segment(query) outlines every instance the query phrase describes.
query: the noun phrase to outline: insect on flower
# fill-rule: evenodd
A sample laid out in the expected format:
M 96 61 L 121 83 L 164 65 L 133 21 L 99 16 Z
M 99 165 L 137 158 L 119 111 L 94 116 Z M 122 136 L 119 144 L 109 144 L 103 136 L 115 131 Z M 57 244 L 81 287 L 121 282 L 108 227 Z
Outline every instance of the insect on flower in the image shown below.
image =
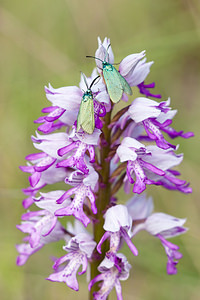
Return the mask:
M 93 133 L 95 126 L 94 111 L 93 94 L 91 90 L 91 88 L 95 82 L 100 76 L 97 76 L 92 82 L 89 88 L 85 77 L 83 73 L 83 77 L 87 88 L 86 92 L 84 92 L 80 106 L 80 107 L 77 120 L 77 132 L 82 128 L 86 133 L 91 134 Z
M 128 95 L 132 95 L 132 91 L 130 86 L 126 80 L 117 70 L 112 64 L 106 61 L 106 59 L 108 55 L 108 50 L 110 46 L 110 44 L 109 44 L 103 61 L 99 58 L 91 56 L 85 56 L 87 57 L 94 58 L 102 62 L 102 65 L 103 77 L 107 87 L 108 93 L 112 101 L 115 103 L 119 102 L 122 97 L 123 93 L 124 92 L 128 94 Z

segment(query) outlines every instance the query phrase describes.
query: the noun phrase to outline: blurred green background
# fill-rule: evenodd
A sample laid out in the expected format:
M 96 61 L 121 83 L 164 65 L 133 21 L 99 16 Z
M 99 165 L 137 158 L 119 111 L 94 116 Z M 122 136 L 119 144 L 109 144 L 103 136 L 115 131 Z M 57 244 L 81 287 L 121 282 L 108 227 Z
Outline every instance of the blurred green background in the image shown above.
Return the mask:
M 115 54 L 115 61 L 119 62 L 126 55 L 146 49 L 148 61 L 155 61 L 146 82 L 156 81 L 155 93 L 162 93 L 164 101 L 169 95 L 172 101 L 171 105 L 179 111 L 172 125 L 178 130 L 195 131 L 195 137 L 189 140 L 177 139 L 176 144 L 180 143 L 179 152 L 184 152 L 185 158 L 179 169 L 183 179 L 190 181 L 193 188 L 193 194 L 187 195 L 158 188 L 148 187 L 148 193 L 154 195 L 156 211 L 162 211 L 180 217 L 188 217 L 187 226 L 191 230 L 185 235 L 171 241 L 178 243 L 184 256 L 178 266 L 178 274 L 174 276 L 165 275 L 166 256 L 162 247 L 158 241 L 143 233 L 136 238 L 135 243 L 139 250 L 140 256 L 134 259 L 128 248 L 124 249 L 132 266 L 131 275 L 128 281 L 122 283 L 124 300 L 166 300 L 195 300 L 200 299 L 200 234 L 199 170 L 200 164 L 199 153 L 200 73 L 200 2 L 196 0 L 156 0 L 152 1 L 144 0 L 137 1 L 129 0 L 78 0 L 58 0 L 12 1 L 0 0 L 0 98 L 1 142 L 0 163 L 1 167 L 0 178 L 0 242 L 0 300 L 40 300 L 87 299 L 87 288 L 84 275 L 80 279 L 80 292 L 71 291 L 65 284 L 54 283 L 44 280 L 51 272 L 51 255 L 59 256 L 63 255 L 61 244 L 49 245 L 36 254 L 22 267 L 16 267 L 15 263 L 16 255 L 15 244 L 20 242 L 23 236 L 14 226 L 20 222 L 20 216 L 24 211 L 20 203 L 24 196 L 20 190 L 28 185 L 27 176 L 18 169 L 18 165 L 23 165 L 25 156 L 34 151 L 30 137 L 38 127 L 32 123 L 41 115 L 40 109 L 49 105 L 45 97 L 44 86 L 49 82 L 55 87 L 79 84 L 80 70 L 89 75 L 94 65 L 94 61 L 85 59 L 85 55 L 93 55 L 97 47 L 97 36 L 111 38 L 112 47 Z M 110 299 L 116 299 L 115 292 L 112 292 Z M 138 95 L 135 88 L 134 94 Z

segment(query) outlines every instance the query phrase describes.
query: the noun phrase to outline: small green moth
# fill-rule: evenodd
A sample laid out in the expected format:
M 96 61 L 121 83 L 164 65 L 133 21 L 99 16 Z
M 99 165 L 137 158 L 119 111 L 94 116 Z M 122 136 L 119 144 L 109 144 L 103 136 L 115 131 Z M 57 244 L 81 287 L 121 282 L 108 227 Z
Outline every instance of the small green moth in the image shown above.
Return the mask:
M 91 56 L 85 56 L 87 57 L 91 57 L 101 61 L 102 62 L 102 66 L 103 76 L 105 83 L 106 84 L 108 93 L 112 101 L 115 103 L 119 102 L 124 92 L 130 95 L 132 95 L 132 91 L 130 86 L 124 77 L 118 72 L 114 66 L 106 61 L 106 55 L 104 59 L 104 60 Z M 106 54 L 107 55 L 108 51 Z
M 91 84 L 89 88 L 88 87 L 84 74 L 83 76 L 84 80 L 87 87 L 87 91 L 83 94 L 78 115 L 77 122 L 77 132 L 82 128 L 86 133 L 91 134 L 93 133 L 95 127 L 94 110 L 93 95 L 91 89 L 92 86 L 96 80 L 99 76 L 94 79 Z

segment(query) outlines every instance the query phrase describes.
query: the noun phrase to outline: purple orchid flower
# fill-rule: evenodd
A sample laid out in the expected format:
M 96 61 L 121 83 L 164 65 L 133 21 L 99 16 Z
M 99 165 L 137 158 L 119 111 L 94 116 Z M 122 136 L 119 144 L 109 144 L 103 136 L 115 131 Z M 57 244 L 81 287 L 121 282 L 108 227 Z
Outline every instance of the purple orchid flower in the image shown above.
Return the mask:
M 57 153 L 58 149 L 63 146 L 70 143 L 68 140 L 68 135 L 64 133 L 57 133 L 46 135 L 41 135 L 36 132 L 36 137 L 32 136 L 32 139 L 34 143 L 35 148 L 43 151 L 43 152 L 31 154 L 25 157 L 29 162 L 27 166 L 20 166 L 20 169 L 25 172 L 28 172 L 32 174 L 29 178 L 29 181 L 32 188 L 36 187 L 38 185 L 42 185 L 54 183 L 64 179 L 66 176 L 66 169 L 62 168 L 60 170 L 56 170 L 56 163 L 60 157 Z M 52 177 L 52 173 L 55 175 Z
M 39 242 L 35 247 L 31 247 L 30 238 L 30 236 L 28 236 L 23 240 L 28 243 L 23 243 L 16 245 L 16 248 L 19 254 L 17 258 L 17 265 L 20 266 L 24 265 L 28 259 L 31 255 L 38 251 L 47 244 L 61 240 L 66 238 L 67 234 L 65 229 L 58 221 L 55 226 L 51 232 L 47 235 L 43 236 L 41 235 Z
M 26 160 L 27 160 L 35 164 L 36 165 L 32 165 L 28 164 L 27 166 L 20 166 L 20 168 L 23 172 L 27 172 L 32 174 L 29 178 L 30 185 L 33 187 L 35 187 L 41 179 L 42 173 L 43 172 L 49 169 L 56 161 L 56 159 L 47 155 L 48 154 L 41 152 L 43 153 L 36 153 L 26 156 Z
M 177 132 L 172 129 L 169 125 L 172 123 L 172 119 L 178 111 L 170 109 L 169 104 L 170 106 L 170 98 L 166 101 L 161 102 L 159 103 L 153 100 L 148 99 L 140 97 L 135 99 L 131 105 L 128 111 L 131 118 L 137 123 L 142 123 L 146 132 L 148 136 L 151 140 L 155 140 L 157 146 L 163 149 L 175 148 L 177 147 L 166 141 L 161 131 L 165 131 L 165 132 L 170 134 L 174 137 L 180 136 L 184 138 L 188 138 L 194 135 L 190 132 L 184 134 L 183 131 Z
M 61 127 L 68 125 L 63 122 L 62 122 L 58 119 L 64 114 L 66 110 L 57 106 L 52 106 L 42 109 L 43 114 L 44 113 L 48 113 L 48 115 L 46 116 L 39 117 L 38 119 L 33 122 L 36 123 L 44 123 L 38 127 L 38 130 L 44 133 L 50 133 L 54 131 L 55 130 L 63 128 Z M 53 122 L 56 121 L 55 123 Z
M 136 140 L 132 138 L 128 137 L 124 138 L 121 144 L 118 148 L 117 150 L 117 154 L 119 157 L 121 162 L 127 161 L 127 175 L 128 179 L 131 184 L 135 183 L 133 188 L 133 192 L 140 194 L 141 193 L 146 189 L 146 184 L 154 184 L 154 182 L 147 177 L 144 170 L 146 169 L 158 175 L 162 176 L 166 173 L 165 172 L 149 162 L 147 162 L 145 158 L 151 155 L 151 152 L 147 150 L 147 148 L 142 144 Z M 136 179 L 134 182 L 133 175 L 134 173 L 135 175 Z
M 68 145 L 72 142 L 71 141 L 68 134 L 64 132 L 53 133 L 45 135 L 41 135 L 37 132 L 36 131 L 36 136 L 32 136 L 32 138 L 33 144 L 35 148 L 42 151 L 48 155 L 59 160 L 60 158 L 60 156 L 58 154 L 58 150 L 63 147 Z
M 102 273 L 98 275 L 89 283 L 89 291 L 93 285 L 98 281 L 102 281 L 101 285 L 100 290 L 94 293 L 93 294 L 94 299 L 97 300 L 106 300 L 112 289 L 115 287 L 117 295 L 117 299 L 119 300 L 123 300 L 121 287 L 120 280 L 125 280 L 129 277 L 129 273 L 131 266 L 124 255 L 120 253 L 118 253 L 116 257 L 116 259 L 115 263 L 106 258 L 105 258 L 99 266 L 98 270 Z
M 166 238 L 170 238 L 184 233 L 187 231 L 187 228 L 184 228 L 183 225 L 185 223 L 186 219 L 179 219 L 169 215 L 162 213 L 154 213 L 146 219 L 145 224 L 144 222 L 145 230 L 147 231 L 151 234 L 159 238 L 164 248 L 168 258 L 167 267 L 167 273 L 170 275 L 176 274 L 177 272 L 176 266 L 178 262 L 179 259 L 182 258 L 182 254 L 178 252 L 179 248 L 178 246 L 166 240 Z
M 132 222 L 131 215 L 130 217 L 127 209 L 126 206 L 122 205 L 117 205 L 108 209 L 104 215 L 105 221 L 103 228 L 106 231 L 99 242 L 97 246 L 97 250 L 100 254 L 101 252 L 101 246 L 104 241 L 108 238 L 110 239 L 110 249 L 107 253 L 107 257 L 116 259 L 115 258 L 116 254 L 119 249 L 121 244 L 120 243 L 121 238 L 123 238 L 126 242 L 133 254 L 136 256 L 138 255 L 138 251 L 137 249 L 131 241 L 130 236 L 130 230 L 132 226 Z
M 119 71 L 126 79 L 130 86 L 138 86 L 140 93 L 146 95 L 147 97 L 152 96 L 150 97 L 161 98 L 161 94 L 153 94 L 147 89 L 151 89 L 155 87 L 155 83 L 154 82 L 150 84 L 144 84 L 144 80 L 145 80 L 150 71 L 150 69 L 151 65 L 155 62 L 150 62 L 146 63 L 146 58 L 141 59 L 140 59 L 134 67 L 127 73 L 126 67 L 129 63 L 129 62 L 127 58 L 131 57 L 130 58 L 135 56 L 136 59 L 138 59 L 138 54 L 132 54 L 132 56 L 130 55 L 122 61 L 120 66 L 119 67 Z M 142 55 L 146 55 L 144 51 L 139 54 L 142 58 Z
M 87 175 L 82 173 L 78 171 L 72 172 L 70 176 L 65 178 L 65 182 L 71 185 L 74 185 L 74 187 L 65 192 L 61 197 L 57 199 L 57 203 L 61 204 L 62 203 L 67 199 L 68 199 L 74 194 L 75 194 L 74 198 L 71 203 L 70 205 L 66 206 L 55 211 L 55 215 L 58 216 L 63 216 L 72 215 L 76 218 L 82 222 L 85 227 L 90 223 L 90 219 L 86 216 L 83 210 L 84 201 L 87 196 L 90 201 L 92 211 L 95 215 L 97 212 L 97 210 L 95 202 L 95 196 L 93 192 L 95 189 L 96 185 L 98 181 L 98 175 L 90 165 L 89 168 L 89 174 Z
M 97 145 L 101 132 L 99 129 L 95 129 L 93 133 L 91 135 L 84 133 L 81 135 L 80 133 L 76 133 L 75 130 L 73 131 L 69 137 L 72 142 L 68 145 L 58 150 L 58 155 L 62 157 L 63 156 L 69 155 L 69 153 L 73 154 L 68 158 L 59 162 L 58 161 L 57 167 L 75 167 L 75 166 L 81 171 L 86 174 L 88 174 L 89 170 L 87 167 L 86 162 L 86 156 L 85 154 L 88 149 L 90 156 L 90 161 L 91 163 L 95 161 L 95 156 L 94 145 Z
M 39 210 L 41 211 L 28 212 L 22 215 L 22 220 L 24 221 L 21 225 L 17 225 L 17 228 L 23 232 L 26 233 L 30 234 L 30 238 L 29 241 L 32 248 L 37 247 L 39 244 L 41 235 L 43 236 L 47 235 L 52 231 L 56 224 L 57 220 L 57 218 L 52 214 L 45 210 Z
M 185 223 L 186 219 L 181 219 L 162 213 L 152 213 L 153 209 L 153 203 L 152 198 L 146 199 L 146 195 L 136 196 L 132 198 L 128 201 L 127 206 L 133 221 L 133 230 L 131 236 L 135 236 L 140 230 L 145 230 L 152 235 L 159 238 L 164 248 L 168 258 L 167 267 L 167 273 L 170 275 L 178 273 L 176 267 L 178 260 L 182 257 L 182 254 L 178 252 L 179 248 L 178 246 L 166 240 L 168 238 L 174 237 L 184 233 L 187 231 L 187 228 L 183 227 L 184 222 Z M 142 222 L 138 222 L 139 219 Z
M 78 282 L 76 276 L 76 274 L 80 266 L 82 265 L 82 271 L 77 273 L 80 275 L 84 274 L 86 272 L 88 263 L 88 258 L 90 258 L 97 243 L 93 241 L 90 235 L 84 233 L 80 233 L 72 238 L 70 240 L 66 246 L 62 248 L 69 252 L 69 253 L 58 259 L 55 263 L 53 267 L 56 273 L 51 274 L 47 279 L 51 281 L 61 282 L 65 282 L 69 287 L 76 291 L 80 290 L 79 289 Z M 61 265 L 67 262 L 68 260 L 69 262 L 61 268 Z
M 145 190 L 147 184 L 162 185 L 162 180 L 168 181 L 170 185 L 175 185 L 179 187 L 183 187 L 186 183 L 186 181 L 176 178 L 172 173 L 176 173 L 173 169 L 170 173 L 171 168 L 180 164 L 183 158 L 183 154 L 175 154 L 173 150 L 169 149 L 165 150 L 153 145 L 146 146 L 134 139 L 129 137 L 125 137 L 117 150 L 117 154 L 121 162 L 127 161 L 127 177 L 125 186 L 125 190 L 128 194 L 129 190 L 129 186 L 135 182 L 133 192 L 140 193 Z M 133 179 L 133 174 L 135 174 L 136 180 Z M 127 179 L 131 183 L 128 185 Z M 115 160 L 118 158 L 116 156 Z

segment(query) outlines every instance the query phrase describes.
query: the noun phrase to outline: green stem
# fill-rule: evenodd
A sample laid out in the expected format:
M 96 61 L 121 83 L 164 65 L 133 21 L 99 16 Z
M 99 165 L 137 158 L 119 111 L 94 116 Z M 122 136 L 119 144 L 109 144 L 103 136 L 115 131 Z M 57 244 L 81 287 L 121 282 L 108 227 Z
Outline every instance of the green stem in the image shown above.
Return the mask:
M 103 224 L 104 226 L 104 220 L 103 215 L 107 206 L 109 205 L 111 193 L 111 184 L 109 183 L 110 171 L 110 163 L 106 159 L 108 156 L 110 150 L 111 140 L 111 129 L 108 128 L 111 118 L 111 111 L 105 115 L 105 123 L 103 129 L 102 128 L 103 133 L 102 137 L 105 141 L 100 150 L 100 161 L 102 169 L 100 171 L 100 184 L 98 194 L 98 196 L 96 200 L 97 212 L 96 218 L 97 222 L 93 225 L 94 240 L 98 243 L 103 235 L 104 233 Z M 104 259 L 106 251 L 109 249 L 107 243 L 103 243 L 102 248 L 101 247 L 102 252 L 101 256 L 96 253 L 96 256 L 94 253 L 94 258 L 91 264 L 91 280 L 99 274 L 97 268 L 101 261 Z M 99 289 L 96 283 L 92 288 L 90 292 L 90 300 L 94 299 L 93 298 L 93 292 Z

